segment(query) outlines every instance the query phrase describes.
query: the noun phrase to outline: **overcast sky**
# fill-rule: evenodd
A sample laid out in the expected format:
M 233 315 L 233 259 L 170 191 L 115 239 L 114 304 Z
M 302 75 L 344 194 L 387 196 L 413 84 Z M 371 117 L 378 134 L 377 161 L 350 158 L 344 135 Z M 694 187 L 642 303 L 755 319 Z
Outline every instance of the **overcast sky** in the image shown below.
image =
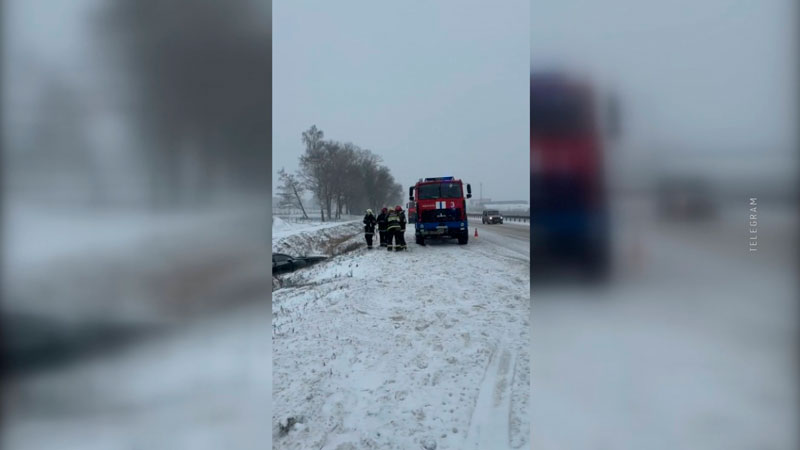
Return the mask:
M 735 158 L 744 170 L 786 168 L 794 170 L 796 165 L 786 160 L 795 156 L 797 115 L 796 110 L 796 12 L 793 0 L 683 0 L 661 1 L 619 0 L 594 1 L 565 0 L 532 2 L 530 35 L 532 65 L 537 67 L 560 66 L 586 73 L 621 93 L 625 136 L 641 150 L 659 153 L 667 159 L 691 159 L 691 164 L 703 164 L 694 157 L 710 162 L 702 170 L 722 167 L 728 172 L 734 163 L 723 159 Z
M 471 183 L 477 197 L 480 181 L 486 197 L 506 200 L 529 199 L 528 89 L 529 45 L 529 0 L 494 2 L 463 0 L 380 2 L 372 0 L 336 2 L 319 1 L 285 1 L 273 3 L 273 186 L 277 186 L 275 173 L 282 167 L 294 171 L 303 148 L 300 134 L 314 123 L 325 132 L 326 138 L 351 142 L 379 154 L 399 182 L 408 187 L 421 177 L 452 175 Z

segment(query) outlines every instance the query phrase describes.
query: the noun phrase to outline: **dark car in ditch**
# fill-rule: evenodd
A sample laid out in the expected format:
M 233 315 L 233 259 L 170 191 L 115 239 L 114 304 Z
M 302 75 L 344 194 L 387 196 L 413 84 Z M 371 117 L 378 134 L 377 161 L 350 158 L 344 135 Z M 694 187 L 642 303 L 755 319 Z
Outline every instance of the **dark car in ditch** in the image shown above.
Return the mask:
M 314 256 L 294 257 L 286 254 L 274 253 L 272 256 L 272 270 L 273 274 L 288 273 L 318 263 L 327 259 L 325 256 Z

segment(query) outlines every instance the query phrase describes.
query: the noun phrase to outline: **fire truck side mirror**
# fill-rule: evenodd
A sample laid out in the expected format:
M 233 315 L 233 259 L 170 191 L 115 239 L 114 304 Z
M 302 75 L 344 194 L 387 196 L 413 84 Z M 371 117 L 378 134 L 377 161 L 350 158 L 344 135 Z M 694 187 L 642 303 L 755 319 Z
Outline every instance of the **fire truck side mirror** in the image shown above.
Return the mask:
M 412 186 L 410 187 L 409 188 L 409 201 L 414 201 L 414 197 L 413 193 L 414 187 Z
M 467 194 L 466 198 L 468 198 L 468 199 L 472 197 L 471 189 L 471 185 L 469 184 L 467 184 Z

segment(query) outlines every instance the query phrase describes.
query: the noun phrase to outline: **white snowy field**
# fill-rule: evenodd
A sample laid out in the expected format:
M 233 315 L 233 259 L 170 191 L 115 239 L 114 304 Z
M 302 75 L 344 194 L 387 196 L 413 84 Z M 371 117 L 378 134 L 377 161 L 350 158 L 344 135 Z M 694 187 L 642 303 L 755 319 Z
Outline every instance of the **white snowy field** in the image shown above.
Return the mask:
M 273 449 L 494 449 L 527 448 L 529 439 L 528 397 L 530 392 L 529 347 L 529 261 L 524 253 L 492 244 L 489 239 L 471 239 L 466 247 L 452 242 L 432 243 L 424 247 L 414 245 L 412 229 L 405 234 L 410 250 L 404 253 L 360 249 L 334 257 L 330 261 L 283 277 L 284 288 L 273 291 Z M 517 245 L 527 247 L 529 243 L 521 241 Z

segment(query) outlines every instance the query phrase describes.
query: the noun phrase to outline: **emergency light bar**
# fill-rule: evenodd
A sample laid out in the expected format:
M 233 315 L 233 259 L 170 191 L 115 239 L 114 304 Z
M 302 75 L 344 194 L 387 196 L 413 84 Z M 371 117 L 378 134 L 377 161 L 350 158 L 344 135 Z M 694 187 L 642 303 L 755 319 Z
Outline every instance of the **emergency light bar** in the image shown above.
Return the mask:
M 449 176 L 447 177 L 443 177 L 425 178 L 426 183 L 428 181 L 450 181 L 454 180 L 454 177 L 453 176 Z

